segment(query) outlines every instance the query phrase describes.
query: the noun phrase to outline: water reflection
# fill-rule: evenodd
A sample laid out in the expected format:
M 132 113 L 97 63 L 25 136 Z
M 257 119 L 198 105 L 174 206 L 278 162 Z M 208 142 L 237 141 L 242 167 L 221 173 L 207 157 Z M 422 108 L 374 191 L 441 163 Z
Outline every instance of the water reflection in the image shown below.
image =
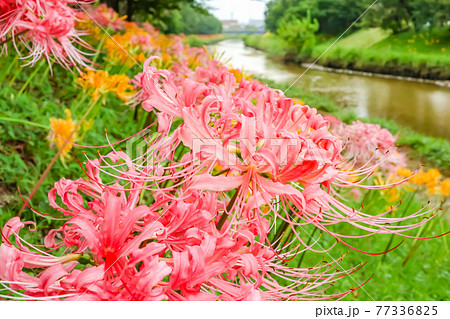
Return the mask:
M 359 116 L 365 116 L 380 117 L 394 120 L 401 124 L 412 128 L 423 133 L 450 139 L 450 88 L 441 87 L 430 84 L 400 80 L 334 73 L 318 70 L 310 70 L 295 84 L 305 90 L 325 95 L 334 100 L 343 107 L 353 107 Z M 231 58 L 231 63 L 235 66 L 278 82 L 287 82 L 291 83 L 307 69 L 294 65 L 287 65 L 267 58 L 263 52 L 245 47 L 242 41 L 235 39 L 221 41 L 217 45 L 219 50 L 227 52 L 225 56 Z

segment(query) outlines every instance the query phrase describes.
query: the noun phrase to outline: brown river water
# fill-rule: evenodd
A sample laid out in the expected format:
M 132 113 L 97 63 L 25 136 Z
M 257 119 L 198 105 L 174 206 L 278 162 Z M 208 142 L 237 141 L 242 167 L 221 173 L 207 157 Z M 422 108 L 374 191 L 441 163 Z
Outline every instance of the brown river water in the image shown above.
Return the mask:
M 351 108 L 360 116 L 365 117 L 369 116 L 390 119 L 424 134 L 450 139 L 450 88 L 433 84 L 407 80 L 400 78 L 387 78 L 330 72 L 325 70 L 310 69 L 294 84 L 306 91 L 326 96 L 336 102 L 339 106 Z M 230 62 L 234 67 L 241 68 L 253 74 L 267 78 L 274 81 L 292 83 L 305 72 L 306 68 L 296 65 L 287 64 L 268 58 L 264 52 L 247 47 L 238 39 L 223 40 L 216 44 L 219 51 L 225 53 L 224 58 L 231 58 Z

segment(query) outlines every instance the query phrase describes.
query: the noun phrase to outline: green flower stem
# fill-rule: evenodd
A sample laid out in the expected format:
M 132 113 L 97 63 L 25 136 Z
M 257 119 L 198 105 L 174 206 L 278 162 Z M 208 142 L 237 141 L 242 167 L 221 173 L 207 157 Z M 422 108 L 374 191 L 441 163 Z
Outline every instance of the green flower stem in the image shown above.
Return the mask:
M 1 76 L 0 74 L 0 83 L 2 83 L 5 78 L 10 72 L 13 67 L 15 68 L 18 60 L 18 58 L 16 55 L 13 60 L 9 65 L 9 66 L 5 72 L 2 72 Z
M 79 102 L 77 103 L 71 107 L 71 109 L 73 112 L 74 113 L 78 113 L 78 109 L 86 100 L 89 96 L 88 92 L 84 91 L 86 90 L 81 90 L 77 95 L 75 98 L 76 102 L 77 101 Z
M 446 250 L 446 254 L 448 254 L 449 250 L 447 240 L 447 236 L 442 236 L 443 242 L 444 240 L 444 245 Z M 445 232 L 442 218 L 440 220 L 439 218 L 440 228 L 442 233 L 444 233 Z
M 307 243 L 307 246 L 310 246 L 310 244 L 313 239 L 314 235 L 318 228 L 316 227 L 315 227 Z M 302 254 L 302 255 L 298 263 L 298 266 L 296 267 L 300 268 L 302 262 L 307 251 L 306 249 Z
M 289 223 L 286 222 L 282 222 L 279 227 L 273 238 L 273 242 L 275 242 L 279 240 L 284 234 L 286 231 L 288 227 Z M 289 214 L 287 213 L 286 213 L 287 215 Z
M 147 115 L 146 115 L 144 124 L 141 126 L 142 128 L 143 129 L 156 121 L 157 121 L 157 116 L 155 112 L 151 111 L 152 112 L 147 112 Z M 141 106 L 137 106 L 135 107 L 139 107 Z
M 417 250 L 423 242 L 423 240 L 418 241 L 418 238 L 415 238 L 412 244 L 412 246 L 408 254 L 404 260 L 401 266 L 405 266 L 406 264 Z M 419 237 L 428 230 L 428 228 L 432 227 L 436 223 L 436 219 L 440 217 L 439 215 L 438 217 L 434 217 L 433 220 L 430 221 L 421 226 L 416 237 Z M 438 210 L 441 210 L 443 202 L 442 202 Z
M 216 226 L 216 228 L 220 231 L 223 226 L 229 215 L 229 213 L 233 207 L 237 199 L 238 195 L 240 191 L 240 187 L 239 187 L 234 194 L 231 200 L 227 206 L 226 209 L 219 220 Z
M 290 227 L 286 227 L 284 232 L 282 234 L 282 238 L 281 236 L 280 243 L 288 243 L 287 242 L 291 236 L 292 233 L 295 228 L 297 228 L 297 225 L 289 225 L 288 223 L 284 223 L 287 224 L 284 226 L 288 226 Z M 301 217 L 295 216 L 296 217 L 292 218 L 292 222 L 295 223 L 299 222 L 300 218 Z M 283 247 L 284 244 L 282 244 Z
M 417 188 L 413 193 L 411 193 L 410 197 L 406 206 L 402 213 L 401 217 L 404 217 L 408 210 L 418 190 Z M 394 238 L 395 234 L 392 234 L 390 237 L 389 241 L 385 249 L 385 251 L 387 251 L 389 250 Z M 387 254 L 384 254 L 382 258 L 381 263 L 384 263 L 386 258 Z M 401 224 L 400 222 L 399 225 Z
M 31 75 L 29 76 L 27 80 L 22 87 L 18 93 L 17 96 L 21 96 L 26 88 L 27 88 L 31 81 L 32 81 L 39 71 L 44 64 L 45 62 L 43 59 L 35 69 Z
M 138 119 L 138 112 L 139 106 L 136 105 L 135 108 L 133 118 L 134 121 L 137 121 Z
M 45 129 L 48 129 L 49 127 L 45 125 L 38 123 L 25 120 L 21 119 L 5 117 L 1 117 L 0 115 L 0 121 L 14 122 L 22 124 L 27 125 L 33 126 Z
M 12 86 L 16 79 L 18 74 L 20 73 L 18 72 L 14 72 L 12 77 L 11 78 L 8 83 L 8 87 L 12 87 Z M 17 64 L 15 61 L 14 64 Z
M 103 36 L 96 50 L 97 50 L 97 51 L 92 61 L 93 63 L 94 64 L 95 64 L 99 57 L 102 52 L 102 51 L 99 50 L 102 48 L 102 47 L 106 38 L 106 34 L 103 34 Z
M 68 143 L 72 137 L 78 130 L 83 122 L 91 111 L 95 106 L 97 104 L 98 100 L 94 101 L 92 101 L 88 109 L 79 122 L 76 127 L 72 132 L 67 139 L 67 141 L 60 147 L 47 167 L 32 190 L 30 194 L 27 199 L 22 206 L 18 214 L 19 218 L 20 217 L 22 212 L 28 205 L 34 195 L 46 177 Z
M 29 30 L 26 29 L 22 31 L 17 33 L 13 36 L 12 35 L 8 38 L 7 38 L 4 40 L 0 42 L 0 46 L 1 46 L 6 43 L 7 43 L 14 39 L 13 38 L 24 34 L 28 32 Z

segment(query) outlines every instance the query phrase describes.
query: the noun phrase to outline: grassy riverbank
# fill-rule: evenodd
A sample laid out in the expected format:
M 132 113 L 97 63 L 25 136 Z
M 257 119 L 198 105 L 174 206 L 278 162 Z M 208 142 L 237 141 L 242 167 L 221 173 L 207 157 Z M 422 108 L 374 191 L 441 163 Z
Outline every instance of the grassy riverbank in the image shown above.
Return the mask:
M 226 39 L 223 34 L 219 34 L 215 35 L 190 35 L 185 38 L 183 42 L 186 44 L 190 46 L 197 47 L 201 47 L 204 45 L 213 44 Z
M 398 144 L 402 147 L 408 148 L 410 157 L 415 161 L 420 161 L 428 166 L 437 168 L 448 176 L 450 173 L 450 141 L 444 139 L 424 135 L 406 127 L 400 125 L 393 121 L 380 118 L 360 118 L 350 109 L 346 109 L 338 106 L 331 100 L 325 97 L 304 91 L 297 87 L 293 86 L 286 92 L 286 96 L 298 98 L 307 104 L 321 111 L 334 116 L 347 123 L 350 123 L 358 119 L 364 122 L 378 124 L 382 127 L 388 129 L 393 135 L 398 134 Z M 266 79 L 259 79 L 270 86 L 284 91 L 288 89 L 289 84 L 285 83 L 279 83 Z
M 395 75 L 437 80 L 450 80 L 450 35 L 447 29 L 417 33 L 411 31 L 395 34 L 380 28 L 372 28 L 360 30 L 341 39 L 332 46 L 319 60 L 317 64 L 329 67 Z M 244 37 L 244 43 L 248 46 L 262 50 L 275 57 L 296 63 L 313 62 L 336 41 L 338 37 L 330 37 L 318 36 L 316 45 L 311 49 L 304 49 L 300 52 L 294 52 L 286 46 L 284 42 L 277 35 L 269 33 L 262 36 L 252 35 Z
M 233 38 L 242 38 L 242 34 L 222 33 L 224 34 L 206 35 L 187 35 L 183 42 L 188 45 L 192 47 L 201 47 L 205 45 L 209 45 L 214 44 L 221 41 Z

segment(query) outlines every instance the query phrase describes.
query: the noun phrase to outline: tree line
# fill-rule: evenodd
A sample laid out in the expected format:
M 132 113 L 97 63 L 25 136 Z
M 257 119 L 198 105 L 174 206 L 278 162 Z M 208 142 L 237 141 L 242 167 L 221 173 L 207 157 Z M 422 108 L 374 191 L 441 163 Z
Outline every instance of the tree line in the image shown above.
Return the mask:
M 380 0 L 373 4 L 374 0 L 272 0 L 266 4 L 268 5 L 265 14 L 266 31 L 276 32 L 280 26 L 288 20 L 306 18 L 309 10 L 312 21 L 318 21 L 319 27 L 318 32 L 325 34 L 340 34 L 352 24 L 369 6 L 373 5 L 361 19 L 357 22 L 356 27 L 381 27 L 387 29 L 392 29 L 394 33 L 413 29 L 419 31 L 425 28 L 436 28 L 448 26 L 450 19 L 450 0 Z
M 100 2 L 106 3 L 110 7 L 122 15 L 126 15 L 128 21 L 147 21 L 151 23 L 162 31 L 168 33 L 201 34 L 214 34 L 221 33 L 222 29 L 222 25 L 216 17 L 209 13 L 207 6 L 202 3 L 195 0 L 101 0 Z

